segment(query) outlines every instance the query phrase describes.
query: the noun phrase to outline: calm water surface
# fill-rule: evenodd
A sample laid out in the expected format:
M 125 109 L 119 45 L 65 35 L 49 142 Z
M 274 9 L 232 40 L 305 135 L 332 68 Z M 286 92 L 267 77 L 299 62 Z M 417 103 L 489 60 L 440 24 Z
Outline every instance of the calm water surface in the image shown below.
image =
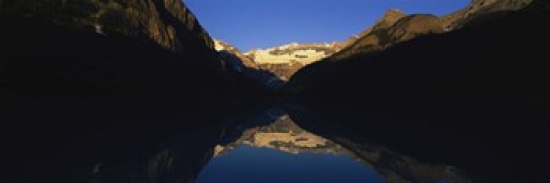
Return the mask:
M 222 156 L 214 158 L 201 172 L 197 180 L 198 183 L 222 182 L 258 183 L 256 182 L 286 182 L 290 183 L 294 182 L 298 183 L 309 182 L 370 182 L 374 183 L 385 182 L 383 178 L 370 167 L 355 159 L 347 155 L 342 155 L 315 153 L 300 153 L 296 154 L 276 149 L 255 147 L 248 145 L 242 145 Z
M 252 182 L 336 182 L 354 183 L 369 182 L 375 183 L 384 182 L 450 182 L 465 182 L 470 181 L 455 171 L 454 167 L 440 164 L 424 164 L 412 158 L 401 155 L 383 147 L 366 144 L 339 137 L 332 140 L 306 130 L 294 122 L 292 118 L 285 112 L 277 108 L 273 108 L 258 116 L 249 119 L 243 123 L 238 124 L 227 130 L 213 149 L 212 159 L 208 162 L 198 175 L 196 182 L 201 183 L 226 182 L 237 182 L 241 183 Z M 333 128 L 329 130 L 336 132 L 343 129 Z
M 373 132 L 362 129 L 354 132 L 352 128 L 343 128 L 340 122 L 316 115 L 300 115 L 304 112 L 288 113 L 280 108 L 276 107 L 258 113 L 230 118 L 217 124 L 184 132 L 168 141 L 159 143 L 138 153 L 98 163 L 75 176 L 75 180 L 100 183 L 107 182 L 191 182 L 205 183 L 226 182 L 236 183 L 281 182 L 289 183 L 296 182 L 322 182 L 357 183 L 370 182 L 374 183 L 389 182 L 470 182 L 470 178 L 453 166 L 432 162 L 428 163 L 401 153 L 363 137 Z
M 268 125 L 247 129 L 236 142 L 225 145 L 216 145 L 214 157 L 199 174 L 197 183 L 230 182 L 249 183 L 266 182 L 370 182 L 376 183 L 385 182 L 383 177 L 351 152 L 337 144 L 320 136 L 307 132 L 292 122 L 288 115 L 280 116 L 275 122 Z

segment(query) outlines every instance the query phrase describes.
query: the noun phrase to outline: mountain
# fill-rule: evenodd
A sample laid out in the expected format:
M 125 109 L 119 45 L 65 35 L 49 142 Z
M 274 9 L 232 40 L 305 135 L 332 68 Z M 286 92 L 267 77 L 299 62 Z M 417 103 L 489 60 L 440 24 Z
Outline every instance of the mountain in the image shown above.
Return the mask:
M 400 10 L 398 9 L 390 9 L 384 14 L 382 18 L 377 21 L 373 26 L 365 30 L 358 35 L 354 41 L 348 43 L 346 46 L 347 47 L 357 43 L 357 39 L 366 37 L 367 36 L 378 30 L 383 29 L 387 29 L 400 19 L 406 16 L 406 14 Z
M 387 11 L 381 19 L 380 19 L 371 27 L 362 32 L 359 37 L 349 44 L 341 51 L 327 58 L 327 60 L 337 60 L 341 58 L 345 58 L 357 53 L 372 52 L 383 50 L 393 45 L 410 40 L 418 36 L 444 32 L 443 24 L 439 18 L 433 15 L 421 14 L 407 15 L 401 11 L 396 9 L 392 9 Z
M 284 83 L 278 76 L 271 72 L 271 70 L 264 69 L 257 65 L 253 60 L 246 56 L 239 50 L 235 47 L 227 43 L 220 40 L 215 40 L 215 49 L 218 51 L 219 55 L 226 65 L 229 68 L 238 72 L 260 84 L 266 86 L 273 91 L 280 89 Z
M 550 8 L 537 2 L 515 11 L 508 11 L 495 17 L 487 18 L 496 14 L 489 14 L 475 18 L 463 27 L 442 33 L 425 35 L 397 44 L 376 52 L 361 52 L 344 56 L 336 62 L 325 60 L 308 65 L 295 74 L 283 89 L 290 102 L 296 102 L 321 111 L 328 111 L 346 116 L 354 111 L 361 111 L 364 116 L 371 116 L 373 120 L 365 120 L 341 125 L 356 129 L 368 130 L 373 127 L 384 126 L 387 131 L 372 131 L 385 138 L 378 139 L 408 150 L 413 157 L 435 157 L 427 151 L 415 151 L 411 144 L 417 144 L 426 147 L 436 147 L 443 152 L 454 152 L 460 149 L 487 147 L 491 156 L 474 160 L 469 159 L 469 155 L 453 154 L 454 163 L 473 171 L 478 175 L 486 175 L 497 179 L 492 182 L 504 182 L 512 180 L 535 180 L 541 182 L 547 161 L 541 161 L 546 158 L 547 151 L 535 144 L 548 144 L 548 130 L 550 118 L 549 90 L 542 85 L 549 82 L 549 65 L 544 59 L 547 55 L 543 45 L 550 41 L 549 28 L 545 26 L 546 20 L 550 19 Z M 495 163 L 506 161 L 501 167 Z M 465 137 L 475 139 L 466 142 Z M 513 142 L 513 149 L 509 146 Z
M 262 83 L 266 84 L 271 88 L 279 88 L 297 71 L 304 66 L 329 56 L 341 50 L 346 43 L 337 42 L 317 44 L 310 44 L 294 43 L 266 49 L 257 49 L 244 53 L 234 46 L 226 42 L 219 40 L 214 40 L 216 49 L 224 60 L 226 61 L 236 69 L 244 73 L 250 77 Z
M 226 60 L 232 60 L 232 63 L 242 62 L 238 68 L 245 67 L 263 70 L 273 73 L 282 81 L 287 81 L 292 75 L 305 66 L 320 60 L 326 59 L 333 59 L 360 51 L 374 51 L 381 50 L 394 44 L 408 40 L 420 35 L 443 32 L 443 25 L 439 18 L 431 15 L 412 15 L 408 16 L 400 10 L 396 9 L 391 9 L 385 13 L 383 17 L 372 26 L 357 36 L 352 36 L 345 42 L 321 43 L 322 44 L 293 43 L 265 49 L 256 49 L 243 53 L 233 46 L 222 41 L 215 41 L 217 46 L 218 51 L 225 50 L 222 56 L 226 54 Z
M 230 44 L 220 40 L 215 39 L 214 41 L 215 45 L 215 49 L 221 54 L 222 58 L 225 58 L 227 62 L 231 63 L 231 64 L 235 65 L 237 70 L 242 70 L 244 67 L 249 68 L 257 69 L 258 67 L 256 63 L 251 59 L 246 56 L 237 48 Z M 234 59 L 230 58 L 231 56 L 235 56 Z
M 2 37 L 1 72 L 5 74 L 1 91 L 21 98 L 70 96 L 83 97 L 126 97 L 133 94 L 148 96 L 143 98 L 162 96 L 167 98 L 172 97 L 183 99 L 186 93 L 193 95 L 213 94 L 215 90 L 209 91 L 212 85 L 232 91 L 231 80 L 222 66 L 222 62 L 213 48 L 213 42 L 192 14 L 181 1 L 157 0 L 115 1 L 66 1 L 62 0 L 44 1 L 33 1 L 29 0 L 17 1 L 5 0 L 0 2 L 0 13 L 4 22 L 12 26 L 2 29 Z M 217 99 L 206 97 L 198 100 L 216 102 L 230 102 L 221 96 Z M 204 79 L 198 82 L 192 77 Z M 173 104 L 177 102 L 162 101 Z
M 423 14 L 407 15 L 399 9 L 390 9 L 371 27 L 365 30 L 348 44 L 339 52 L 328 58 L 328 60 L 336 60 L 348 57 L 359 52 L 374 52 L 382 50 L 399 43 L 410 40 L 416 37 L 424 35 L 441 33 L 458 29 L 473 20 L 480 21 L 486 18 L 479 18 L 487 15 L 502 12 L 517 10 L 526 7 L 533 0 L 507 0 L 503 1 L 491 0 L 475 0 L 466 7 L 460 10 L 445 16 L 439 17 L 432 15 Z
M 344 43 L 336 42 L 331 43 L 311 44 L 293 43 L 276 47 L 264 49 L 258 49 L 252 50 L 243 54 L 248 58 L 252 60 L 260 69 L 266 70 L 271 72 L 278 76 L 281 80 L 286 81 L 297 71 L 304 66 L 312 63 L 335 53 L 343 47 Z
M 251 81 L 232 69 L 225 67 L 214 48 L 212 40 L 184 4 L 178 0 L 138 0 L 126 1 L 112 0 L 68 1 L 62 0 L 40 1 L 24 0 L 20 1 L 2 0 L 0 4 L 0 19 L 5 25 L 0 32 L 0 116 L 0 139 L 1 153 L 0 178 L 13 177 L 20 181 L 55 177 L 85 166 L 124 156 L 134 149 L 150 146 L 183 130 L 212 123 L 226 115 L 248 110 L 248 107 L 261 105 L 265 87 Z
M 246 53 L 244 53 L 257 63 L 260 64 L 287 64 L 295 62 L 306 65 L 319 60 L 335 53 L 341 49 L 343 43 L 335 42 L 334 43 L 312 44 L 305 44 L 293 43 L 276 47 L 266 49 L 262 49 L 252 50 Z
M 497 12 L 513 11 L 516 10 L 521 9 L 529 5 L 534 0 L 473 0 L 468 6 L 460 10 L 450 14 L 443 17 L 442 18 L 445 23 L 445 27 L 448 29 L 454 29 L 459 28 L 463 26 L 470 21 L 479 17 L 485 15 Z
M 189 9 L 179 0 L 140 0 L 122 1 L 116 0 L 88 1 L 72 1 L 60 0 L 44 1 L 22 0 L 3 0 L 0 4 L 0 11 L 4 13 L 23 15 L 27 16 L 55 22 L 56 24 L 76 26 L 82 29 L 95 31 L 107 35 L 113 33 L 146 39 L 154 42 L 161 46 L 182 54 L 207 48 L 213 48 L 213 42 L 208 34 L 199 23 L 197 19 Z M 183 44 L 195 44 L 195 47 L 187 47 Z
M 381 50 L 394 44 L 408 40 L 420 35 L 443 32 L 443 27 L 438 17 L 430 15 L 412 15 L 408 16 L 400 10 L 396 9 L 391 9 L 386 12 L 382 18 L 378 20 L 375 24 L 358 35 L 350 37 L 346 42 L 339 42 L 316 44 L 311 44 L 293 43 L 272 48 L 252 50 L 243 54 L 257 64 L 259 68 L 270 71 L 280 77 L 285 82 L 296 72 L 303 67 L 312 63 L 325 59 L 335 59 L 339 57 L 344 57 L 348 54 L 352 54 L 358 51 L 374 51 Z

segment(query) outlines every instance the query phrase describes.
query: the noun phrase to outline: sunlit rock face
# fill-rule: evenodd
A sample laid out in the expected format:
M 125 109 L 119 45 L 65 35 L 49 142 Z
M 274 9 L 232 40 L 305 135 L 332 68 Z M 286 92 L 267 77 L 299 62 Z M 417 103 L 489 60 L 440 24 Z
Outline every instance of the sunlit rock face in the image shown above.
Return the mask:
M 201 26 L 191 11 L 179 0 L 129 0 L 125 1 L 117 0 L 86 0 L 78 1 L 56 0 L 45 1 L 25 0 L 5 0 L 0 2 L 0 12 L 12 14 L 16 14 L 35 17 L 53 21 L 54 22 L 60 24 L 76 25 L 86 29 L 91 29 L 106 35 L 113 33 L 126 35 L 149 39 L 165 48 L 181 53 L 189 51 L 184 44 L 203 44 L 212 49 L 214 45 L 212 40 L 207 33 Z
M 359 53 L 369 53 L 383 50 L 396 44 L 404 42 L 415 38 L 419 36 L 444 32 L 443 24 L 440 18 L 436 16 L 427 14 L 416 14 L 408 15 L 397 9 L 390 9 L 373 25 L 362 32 L 359 36 L 352 38 L 342 50 L 326 59 L 329 60 L 337 60 L 349 57 Z
M 373 33 L 374 32 L 379 30 L 388 28 L 394 24 L 400 19 L 406 16 L 406 14 L 402 11 L 398 9 L 390 9 L 374 24 L 373 25 L 362 32 L 357 36 L 353 37 L 349 40 L 345 46 L 345 47 L 349 47 L 356 43 L 359 39 L 367 36 Z
M 407 16 L 398 21 L 392 26 L 388 29 L 386 35 L 388 38 L 379 44 L 383 47 L 386 47 L 403 42 L 413 39 L 420 36 L 431 34 L 435 34 L 444 32 L 442 23 L 439 17 L 433 15 L 423 14 L 417 14 L 413 15 Z
M 250 58 L 244 55 L 239 49 L 232 45 L 226 42 L 219 40 L 215 39 L 214 42 L 216 51 L 218 51 L 219 57 L 222 59 L 226 66 L 231 68 L 236 71 L 241 73 L 247 77 L 272 89 L 276 90 L 284 84 L 280 77 L 276 75 L 270 70 L 262 68 L 255 62 Z
M 215 39 L 214 40 L 215 50 L 219 52 L 221 57 L 227 62 L 230 62 L 235 65 L 236 69 L 241 71 L 244 67 L 257 69 L 258 65 L 250 58 L 244 55 L 239 49 L 232 45 L 228 43 L 221 40 Z
M 445 25 L 446 29 L 450 30 L 462 27 L 465 24 L 469 22 L 473 19 L 480 16 L 496 12 L 503 11 L 513 11 L 521 9 L 531 4 L 535 0 L 472 0 L 472 2 L 466 7 L 458 11 L 452 13 L 448 15 L 441 17 Z
M 478 17 L 497 12 L 518 10 L 529 5 L 534 0 L 474 0 L 465 8 L 445 16 L 439 17 L 433 15 L 421 14 L 416 14 L 408 15 L 402 11 L 397 9 L 390 9 L 372 26 L 363 31 L 359 36 L 353 37 L 348 42 L 339 52 L 329 57 L 329 59 L 336 60 L 349 57 L 358 53 L 368 53 L 383 50 L 394 45 L 410 40 L 423 35 L 442 33 L 460 28 L 474 19 Z

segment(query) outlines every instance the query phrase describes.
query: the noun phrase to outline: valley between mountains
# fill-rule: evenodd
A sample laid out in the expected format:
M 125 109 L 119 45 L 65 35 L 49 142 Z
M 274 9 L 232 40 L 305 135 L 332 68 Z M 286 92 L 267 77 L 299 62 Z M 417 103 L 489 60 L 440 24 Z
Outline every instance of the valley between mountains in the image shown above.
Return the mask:
M 224 155 L 244 144 L 250 147 L 273 149 L 293 154 L 308 152 L 335 155 L 345 154 L 369 167 L 388 182 L 548 182 L 548 151 L 545 147 L 550 141 L 550 68 L 546 46 L 550 41 L 550 3 L 545 0 L 473 0 L 467 7 L 446 15 L 412 14 L 391 8 L 373 24 L 347 39 L 324 43 L 293 43 L 265 49 L 242 50 L 222 40 L 212 38 L 189 8 L 181 0 L 94 0 L 68 1 L 0 0 L 0 19 L 4 25 L 0 33 L 0 182 L 155 182 L 195 182 L 210 160 Z M 269 113 L 273 106 L 280 111 Z

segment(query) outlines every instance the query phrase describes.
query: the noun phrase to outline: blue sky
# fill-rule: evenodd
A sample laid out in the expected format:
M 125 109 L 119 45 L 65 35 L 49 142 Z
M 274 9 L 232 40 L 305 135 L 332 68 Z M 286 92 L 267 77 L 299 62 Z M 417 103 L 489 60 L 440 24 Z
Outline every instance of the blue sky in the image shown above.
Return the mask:
M 438 15 L 444 15 L 466 6 L 471 0 L 182 0 L 198 18 L 203 27 L 207 30 L 212 37 L 223 40 L 237 47 L 245 52 L 251 49 L 272 47 L 293 42 L 306 43 L 319 43 L 345 40 L 351 36 L 356 35 L 371 25 L 389 9 L 394 8 L 400 9 L 408 14 L 415 13 L 428 13 Z

